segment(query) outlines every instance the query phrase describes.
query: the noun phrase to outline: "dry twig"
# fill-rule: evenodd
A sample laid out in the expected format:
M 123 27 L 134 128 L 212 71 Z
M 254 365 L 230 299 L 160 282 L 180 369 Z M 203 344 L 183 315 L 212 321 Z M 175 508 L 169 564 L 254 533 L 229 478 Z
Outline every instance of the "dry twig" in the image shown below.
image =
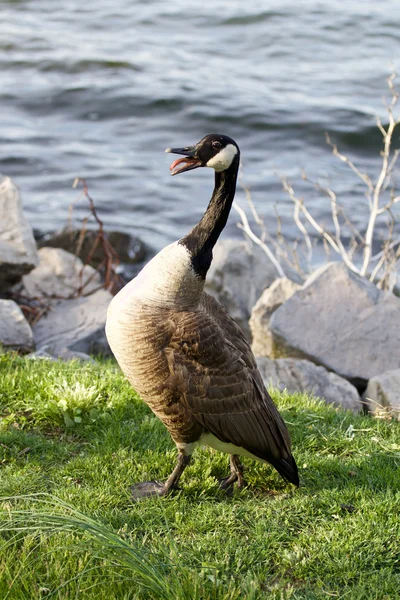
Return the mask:
M 286 275 L 281 265 L 268 245 L 258 237 L 254 233 L 250 227 L 245 211 L 234 201 L 232 206 L 238 213 L 241 219 L 242 223 L 238 223 L 238 227 L 243 230 L 246 235 L 257 245 L 262 248 L 262 249 L 268 257 L 275 267 L 280 277 L 285 277 Z
M 104 255 L 104 260 L 97 266 L 96 270 L 100 272 L 104 271 L 104 284 L 98 287 L 103 287 L 113 293 L 119 290 L 124 283 L 121 277 L 117 272 L 120 261 L 118 254 L 109 241 L 105 233 L 103 222 L 99 217 L 92 198 L 89 193 L 88 185 L 85 179 L 81 178 L 76 178 L 73 183 L 73 188 L 76 188 L 80 182 L 83 186 L 83 192 L 89 203 L 90 210 L 97 223 L 98 227 L 97 234 L 93 242 L 79 275 L 80 281 L 80 285 L 76 292 L 76 296 L 82 295 L 84 288 L 92 279 L 94 275 L 83 284 L 82 278 L 83 278 L 84 267 L 91 262 L 97 247 L 101 245 Z M 78 241 L 79 250 L 77 252 L 77 256 L 85 237 L 88 218 L 83 221 L 80 237 L 80 245 Z M 97 290 L 93 290 L 92 293 Z

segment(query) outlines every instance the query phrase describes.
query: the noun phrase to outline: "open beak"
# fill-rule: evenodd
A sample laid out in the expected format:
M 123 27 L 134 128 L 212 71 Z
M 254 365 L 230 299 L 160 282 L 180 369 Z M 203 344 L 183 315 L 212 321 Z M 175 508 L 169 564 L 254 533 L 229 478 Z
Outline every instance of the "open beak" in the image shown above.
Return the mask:
M 182 155 L 185 157 L 176 160 L 172 163 L 170 167 L 171 175 L 173 175 L 201 167 L 202 163 L 200 159 L 196 158 L 196 146 L 189 146 L 191 147 L 179 148 L 168 148 L 164 151 L 167 153 L 173 153 Z

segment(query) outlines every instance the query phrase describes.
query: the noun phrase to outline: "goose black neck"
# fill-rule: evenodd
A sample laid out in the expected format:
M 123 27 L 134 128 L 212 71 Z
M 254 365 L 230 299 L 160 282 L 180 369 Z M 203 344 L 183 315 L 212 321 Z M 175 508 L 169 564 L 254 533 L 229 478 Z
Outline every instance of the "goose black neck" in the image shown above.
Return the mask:
M 186 246 L 191 255 L 191 260 L 193 268 L 197 275 L 204 279 L 212 261 L 212 250 L 226 224 L 235 194 L 237 177 L 239 162 L 238 156 L 232 164 L 229 169 L 221 172 L 215 172 L 215 187 L 209 204 L 201 220 L 185 237 L 180 240 L 180 243 Z

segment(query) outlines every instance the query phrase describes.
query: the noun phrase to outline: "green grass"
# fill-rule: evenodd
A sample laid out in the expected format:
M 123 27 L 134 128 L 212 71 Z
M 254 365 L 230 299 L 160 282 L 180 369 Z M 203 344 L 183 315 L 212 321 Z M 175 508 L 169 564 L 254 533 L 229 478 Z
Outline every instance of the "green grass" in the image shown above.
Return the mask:
M 112 361 L 92 364 L 36 362 L 4 354 L 0 359 L 0 599 L 15 600 L 47 598 L 97 600 L 162 598 L 169 599 L 304 599 L 335 598 L 379 600 L 400 598 L 400 422 L 356 416 L 302 395 L 273 395 L 290 429 L 301 480 L 298 491 L 285 484 L 271 467 L 245 460 L 248 487 L 228 498 L 218 489 L 217 478 L 228 474 L 228 457 L 208 449 L 198 450 L 182 478 L 182 491 L 170 497 L 132 503 L 128 486 L 137 481 L 166 478 L 175 464 L 176 451 L 167 432 L 130 387 Z

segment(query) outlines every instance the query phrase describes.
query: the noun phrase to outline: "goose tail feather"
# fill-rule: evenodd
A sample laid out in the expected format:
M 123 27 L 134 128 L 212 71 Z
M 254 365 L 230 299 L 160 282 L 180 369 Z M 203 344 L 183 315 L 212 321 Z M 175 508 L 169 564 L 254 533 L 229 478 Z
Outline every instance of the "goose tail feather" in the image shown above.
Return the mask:
M 299 487 L 299 478 L 297 465 L 293 456 L 291 454 L 288 458 L 282 459 L 275 459 L 273 462 L 270 458 L 269 460 L 274 467 L 283 478 L 287 481 L 293 484 L 297 487 Z

